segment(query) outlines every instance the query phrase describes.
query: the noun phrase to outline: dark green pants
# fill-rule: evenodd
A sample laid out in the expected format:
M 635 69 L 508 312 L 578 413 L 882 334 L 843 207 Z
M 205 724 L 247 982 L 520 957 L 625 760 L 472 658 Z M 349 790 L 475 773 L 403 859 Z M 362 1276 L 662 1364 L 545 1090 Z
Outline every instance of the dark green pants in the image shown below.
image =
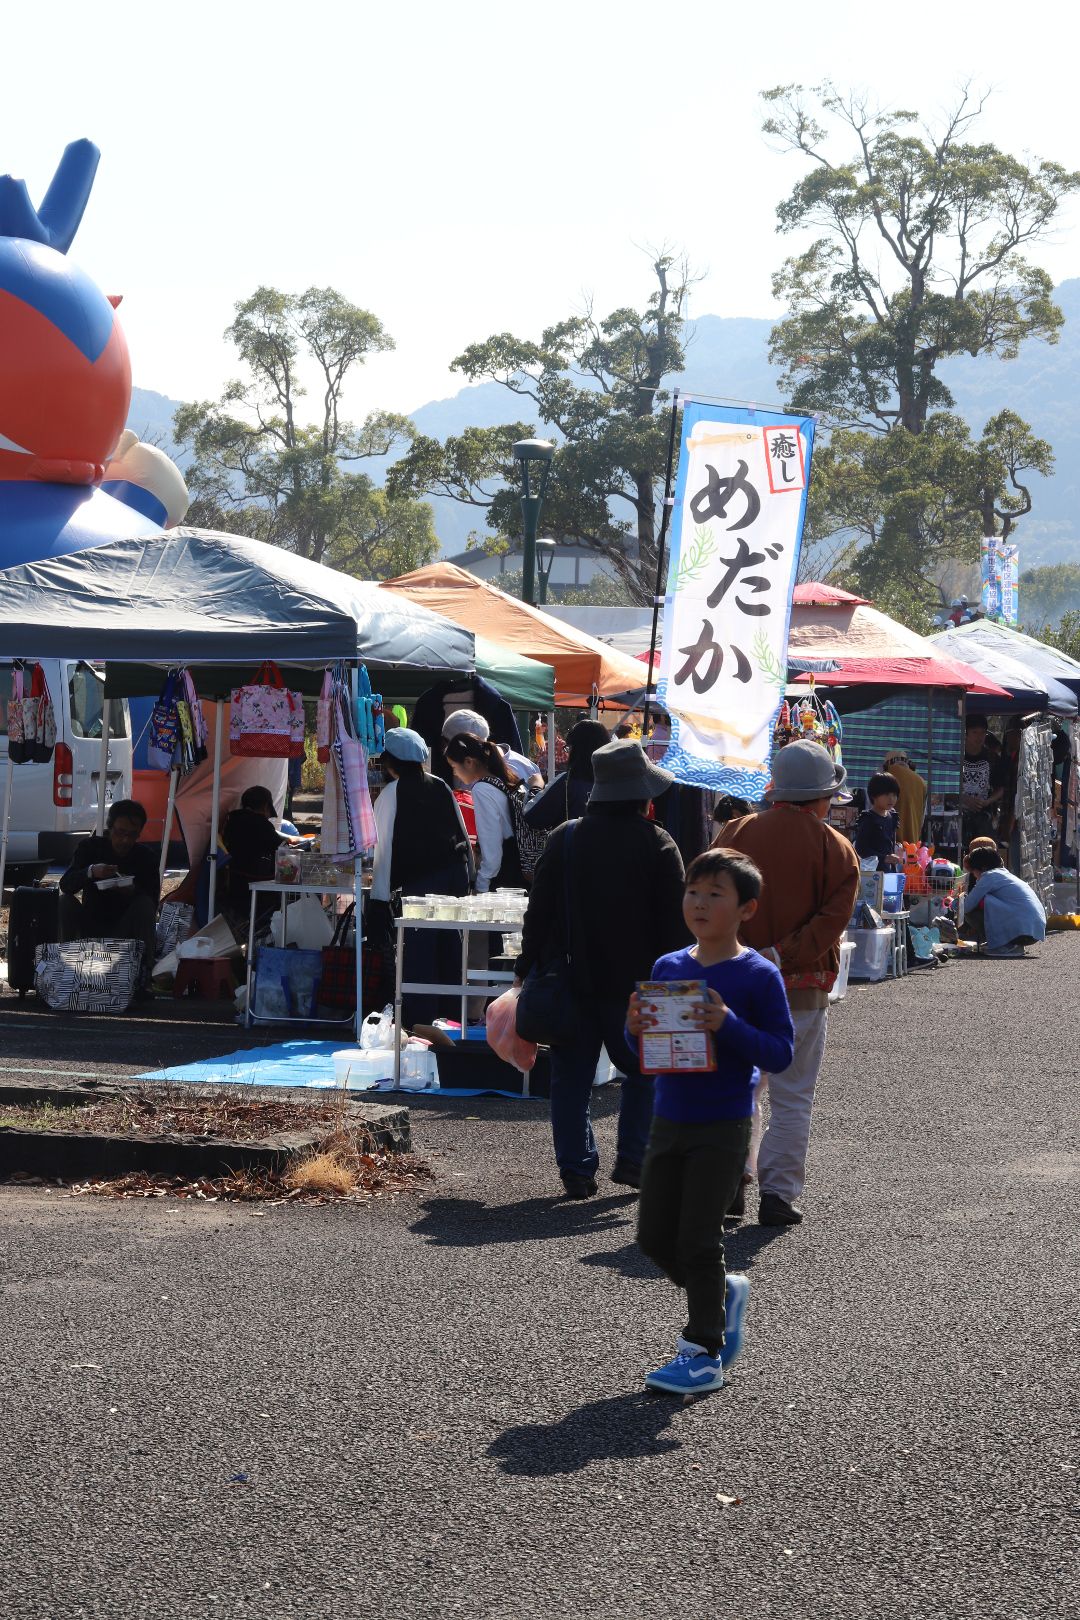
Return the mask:
M 746 1161 L 751 1131 L 751 1118 L 685 1124 L 655 1116 L 643 1167 L 638 1222 L 638 1245 L 687 1296 L 688 1317 L 683 1336 L 716 1356 L 724 1342 L 726 1276 L 723 1237 L 723 1220 L 738 1188 Z

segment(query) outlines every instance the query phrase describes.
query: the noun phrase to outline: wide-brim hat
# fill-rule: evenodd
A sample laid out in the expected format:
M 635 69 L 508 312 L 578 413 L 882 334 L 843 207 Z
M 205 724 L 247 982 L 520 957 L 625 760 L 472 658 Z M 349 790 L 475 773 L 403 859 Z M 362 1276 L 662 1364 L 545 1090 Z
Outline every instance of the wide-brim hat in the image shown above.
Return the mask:
M 597 749 L 592 755 L 594 785 L 590 794 L 589 803 L 628 801 L 651 801 L 664 793 L 674 780 L 673 774 L 650 761 L 639 743 L 631 739 L 618 739 Z
M 765 798 L 773 802 L 808 802 L 840 795 L 847 777 L 846 768 L 835 763 L 824 746 L 800 739 L 779 750 L 773 761 L 773 778 L 765 791 Z

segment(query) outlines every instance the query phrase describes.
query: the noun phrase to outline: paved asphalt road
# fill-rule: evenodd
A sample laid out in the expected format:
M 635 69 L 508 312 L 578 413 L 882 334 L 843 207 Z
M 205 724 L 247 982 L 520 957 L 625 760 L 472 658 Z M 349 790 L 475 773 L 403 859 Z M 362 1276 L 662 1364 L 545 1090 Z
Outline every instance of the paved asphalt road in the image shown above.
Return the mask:
M 414 1130 L 439 1177 L 424 1201 L 311 1210 L 98 1202 L 40 1189 L 0 1188 L 3 1323 L 0 1614 L 26 1620 L 200 1620 L 211 1616 L 404 1617 L 803 1620 L 805 1616 L 1033 1620 L 1076 1612 L 1073 1475 L 1065 1422 L 1076 1379 L 1069 1359 L 1076 1269 L 1075 1028 L 1080 939 L 1055 937 L 1032 963 L 967 962 L 908 982 L 856 989 L 834 1016 L 815 1130 L 805 1226 L 775 1236 L 749 1224 L 729 1247 L 753 1278 L 747 1349 L 730 1389 L 689 1407 L 641 1392 L 641 1373 L 667 1353 L 680 1318 L 677 1296 L 635 1253 L 632 1197 L 606 1195 L 584 1206 L 555 1202 L 543 1104 L 421 1102 Z M 57 1035 L 64 1064 L 127 1066 L 90 1022 L 78 1046 Z M 12 1034 L 0 1016 L 5 1063 L 48 1064 L 48 1037 Z M 612 1098 L 603 1098 L 600 1136 L 610 1155 Z

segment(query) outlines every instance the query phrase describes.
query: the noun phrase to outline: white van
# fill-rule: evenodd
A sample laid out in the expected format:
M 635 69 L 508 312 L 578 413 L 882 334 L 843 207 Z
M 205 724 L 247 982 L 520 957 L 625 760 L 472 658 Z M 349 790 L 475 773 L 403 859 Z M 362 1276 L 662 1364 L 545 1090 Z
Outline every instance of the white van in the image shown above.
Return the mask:
M 98 812 L 104 682 L 103 672 L 87 662 L 65 659 L 43 659 L 41 663 L 55 711 L 58 741 L 48 764 L 18 764 L 13 768 L 8 854 L 8 865 L 67 863 L 78 839 L 95 830 Z M 115 699 L 110 704 L 110 736 L 105 801 L 130 797 L 132 777 L 132 745 L 127 702 Z M 0 656 L 0 814 L 2 810 L 3 781 L 7 771 L 7 714 L 12 682 L 12 658 Z

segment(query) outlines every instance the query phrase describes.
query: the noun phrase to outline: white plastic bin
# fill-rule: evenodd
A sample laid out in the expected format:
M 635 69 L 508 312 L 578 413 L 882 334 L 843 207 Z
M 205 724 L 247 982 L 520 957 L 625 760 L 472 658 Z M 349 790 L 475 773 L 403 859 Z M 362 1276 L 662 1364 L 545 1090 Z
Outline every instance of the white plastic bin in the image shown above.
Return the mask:
M 394 1073 L 394 1052 L 388 1049 L 354 1049 L 337 1050 L 333 1055 L 333 1060 L 336 1085 L 355 1090 L 371 1089 L 392 1082 Z
M 840 966 L 836 982 L 833 988 L 829 993 L 829 1002 L 833 1003 L 845 998 L 847 993 L 852 959 L 855 953 L 855 947 L 851 940 L 845 936 L 840 943 Z
M 894 930 L 890 925 L 879 929 L 863 929 L 853 928 L 848 931 L 848 937 L 854 948 L 849 967 L 849 979 L 875 982 L 887 977 L 890 965 L 890 958 L 894 943 Z

